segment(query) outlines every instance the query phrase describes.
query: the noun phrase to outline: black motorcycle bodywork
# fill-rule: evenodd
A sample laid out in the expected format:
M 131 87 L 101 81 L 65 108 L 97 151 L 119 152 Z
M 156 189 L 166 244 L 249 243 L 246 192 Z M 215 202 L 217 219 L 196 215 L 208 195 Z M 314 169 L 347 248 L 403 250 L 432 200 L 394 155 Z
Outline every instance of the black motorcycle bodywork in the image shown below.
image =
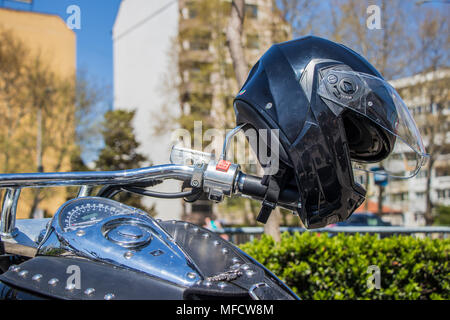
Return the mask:
M 94 300 L 102 299 L 139 300 L 161 300 L 254 299 L 299 299 L 294 293 L 267 269 L 231 243 L 221 238 L 218 234 L 190 223 L 179 221 L 159 221 L 158 223 L 171 238 L 171 245 L 181 250 L 201 276 L 198 280 L 188 285 L 184 285 L 163 277 L 158 277 L 138 269 L 101 258 L 99 253 L 81 254 L 76 250 L 76 244 L 63 243 L 69 241 L 51 229 L 58 218 L 58 213 L 49 224 L 45 237 L 41 241 L 36 257 L 26 260 L 4 255 L 0 260 L 3 270 L 8 270 L 0 275 L 0 299 L 71 299 Z M 161 256 L 173 254 L 169 245 L 156 250 L 149 245 L 132 250 L 147 254 L 147 266 L 164 269 L 164 264 L 159 260 Z M 68 286 L 71 266 L 76 266 L 80 271 L 80 288 Z M 56 238 L 64 245 L 59 248 L 52 244 Z M 155 232 L 153 241 L 159 235 Z M 166 264 L 168 274 L 170 269 Z

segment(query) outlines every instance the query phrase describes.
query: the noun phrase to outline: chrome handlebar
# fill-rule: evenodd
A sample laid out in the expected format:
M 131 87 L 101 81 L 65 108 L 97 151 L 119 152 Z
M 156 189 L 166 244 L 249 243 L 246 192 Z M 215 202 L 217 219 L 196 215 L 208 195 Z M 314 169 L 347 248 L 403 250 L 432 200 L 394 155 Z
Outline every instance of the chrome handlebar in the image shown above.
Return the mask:
M 14 238 L 17 232 L 15 226 L 17 205 L 21 189 L 25 188 L 67 186 L 81 186 L 79 196 L 86 196 L 87 191 L 91 186 L 100 185 L 113 185 L 130 184 L 157 180 L 174 179 L 183 181 L 191 179 L 195 167 L 182 165 L 169 164 L 135 169 L 115 171 L 69 172 L 39 173 L 22 173 L 0 174 L 0 189 L 6 189 L 3 198 L 0 220 L 0 237 L 5 238 Z
M 73 186 L 96 185 L 111 185 L 130 184 L 140 182 L 146 182 L 155 180 L 174 179 L 183 181 L 191 178 L 195 167 L 182 165 L 168 164 L 142 168 L 116 171 L 102 171 L 80 172 L 30 173 L 22 173 L 0 174 L 0 188 L 15 188 L 38 187 Z
M 211 160 L 209 164 L 196 165 L 192 166 L 173 164 L 161 165 L 135 169 L 116 171 L 69 172 L 53 173 L 24 173 L 0 174 L 0 189 L 5 189 L 0 220 L 0 238 L 14 238 L 16 233 L 15 225 L 17 204 L 21 189 L 26 188 L 65 186 L 81 186 L 78 196 L 88 196 L 91 188 L 96 185 L 128 185 L 139 184 L 158 180 L 173 179 L 185 182 L 189 182 L 192 187 L 201 188 L 207 193 L 210 200 L 218 202 L 222 201 L 224 196 L 240 195 L 262 201 L 266 191 L 266 187 L 260 183 L 261 178 L 244 174 L 238 165 L 225 161 L 227 165 L 226 170 L 220 167 L 220 163 Z M 280 197 L 278 205 L 295 212 L 300 206 L 296 191 L 287 190 Z

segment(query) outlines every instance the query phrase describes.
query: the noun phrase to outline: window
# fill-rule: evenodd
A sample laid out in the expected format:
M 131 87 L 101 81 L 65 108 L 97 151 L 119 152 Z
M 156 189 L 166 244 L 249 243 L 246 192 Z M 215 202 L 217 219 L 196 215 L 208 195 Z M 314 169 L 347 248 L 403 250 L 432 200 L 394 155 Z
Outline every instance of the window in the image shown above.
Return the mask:
M 367 220 L 367 225 L 370 226 L 378 226 L 378 219 L 370 217 Z
M 403 192 L 401 193 L 396 193 L 391 195 L 391 197 L 392 201 L 396 202 L 400 202 L 405 201 L 409 199 L 409 194 L 407 192 Z
M 421 114 L 422 112 L 422 107 L 420 106 L 417 107 L 413 110 L 415 110 L 415 114 Z
M 234 96 L 227 96 L 223 98 L 224 105 L 228 108 L 228 107 L 232 107 L 233 106 Z
M 194 2 L 188 2 L 186 6 L 188 9 L 188 17 L 189 19 L 193 19 L 197 17 L 198 15 L 198 11 Z
M 198 62 L 196 62 L 192 64 L 192 65 L 189 69 L 189 80 L 194 81 L 196 81 L 208 83 L 210 82 L 210 77 L 211 73 L 210 68 L 210 64 L 206 63 Z
M 190 41 L 189 44 L 189 48 L 192 50 L 199 51 L 204 50 L 208 50 L 209 46 L 209 43 L 204 41 L 199 40 L 201 39 L 195 39 L 197 40 Z
M 190 40 L 189 43 L 189 49 L 199 51 L 203 50 L 207 50 L 209 49 L 209 45 L 211 38 L 211 33 L 209 32 L 198 32 L 194 38 L 195 39 Z
M 445 199 L 450 198 L 450 189 L 442 189 L 440 190 L 436 190 L 437 192 L 437 197 L 440 201 L 441 200 Z
M 450 176 L 450 167 L 439 167 L 435 169 L 436 177 L 449 176 Z
M 256 19 L 258 16 L 258 7 L 257 5 L 247 4 L 245 6 L 245 11 L 246 17 Z
M 247 35 L 247 48 L 252 49 L 258 49 L 260 48 L 259 43 L 259 36 L 257 35 Z
M 227 63 L 226 65 L 225 63 L 224 69 L 225 77 L 228 79 L 234 79 L 235 75 L 235 73 L 233 65 L 231 63 Z
M 194 115 L 206 117 L 210 115 L 210 113 L 212 102 L 212 95 L 210 94 L 190 93 L 192 94 L 186 94 L 184 98 L 188 102 L 190 106 L 190 110 L 191 114 L 196 114 Z
M 356 175 L 354 178 L 356 182 L 360 183 L 358 184 L 364 185 L 365 183 L 365 177 L 362 175 Z
M 418 173 L 416 177 L 419 178 L 426 178 L 427 176 L 427 170 L 425 169 L 421 169 Z

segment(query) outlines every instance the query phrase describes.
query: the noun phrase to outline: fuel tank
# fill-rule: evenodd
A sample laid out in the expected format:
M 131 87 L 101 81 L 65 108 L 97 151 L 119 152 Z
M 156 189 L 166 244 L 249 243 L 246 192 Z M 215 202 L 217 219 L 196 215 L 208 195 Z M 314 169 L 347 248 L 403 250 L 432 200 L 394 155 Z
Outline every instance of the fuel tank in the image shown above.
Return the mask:
M 134 208 L 128 207 L 112 200 L 91 197 L 72 200 L 62 206 L 47 227 L 45 235 L 39 244 L 37 256 L 28 260 L 12 259 L 2 264 L 9 268 L 0 277 L 0 299 L 70 299 L 97 300 L 102 299 L 141 300 L 255 299 L 254 300 L 298 299 L 298 297 L 272 273 L 237 247 L 211 231 L 190 223 L 179 221 L 158 221 Z M 122 210 L 115 215 L 96 220 L 89 226 L 81 217 L 93 217 L 93 205 L 114 206 Z M 92 211 L 86 210 L 78 215 L 73 215 L 75 208 L 80 208 L 83 203 L 89 203 Z M 75 217 L 80 218 L 80 224 L 76 226 Z

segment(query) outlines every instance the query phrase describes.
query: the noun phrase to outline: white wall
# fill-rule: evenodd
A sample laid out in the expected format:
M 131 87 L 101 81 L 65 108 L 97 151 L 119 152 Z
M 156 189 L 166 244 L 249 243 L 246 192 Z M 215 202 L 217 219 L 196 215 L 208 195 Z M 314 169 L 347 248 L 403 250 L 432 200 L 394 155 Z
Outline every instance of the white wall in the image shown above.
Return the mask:
M 163 77 L 167 70 L 169 62 L 168 54 L 172 42 L 178 31 L 178 1 L 168 0 L 123 0 L 118 13 L 113 30 L 114 78 L 114 109 L 137 109 L 134 126 L 137 140 L 141 143 L 140 151 L 148 156 L 154 164 L 162 164 L 169 163 L 170 141 L 170 135 L 153 136 L 153 127 L 156 121 L 154 115 L 160 113 L 165 97 L 162 89 L 163 83 Z M 147 198 L 145 204 L 155 203 L 159 219 L 180 219 L 182 207 L 180 200 L 157 200 Z M 158 188 L 163 191 L 180 191 L 176 183 L 165 183 Z M 179 111 L 179 106 L 175 103 L 171 108 L 176 116 Z

